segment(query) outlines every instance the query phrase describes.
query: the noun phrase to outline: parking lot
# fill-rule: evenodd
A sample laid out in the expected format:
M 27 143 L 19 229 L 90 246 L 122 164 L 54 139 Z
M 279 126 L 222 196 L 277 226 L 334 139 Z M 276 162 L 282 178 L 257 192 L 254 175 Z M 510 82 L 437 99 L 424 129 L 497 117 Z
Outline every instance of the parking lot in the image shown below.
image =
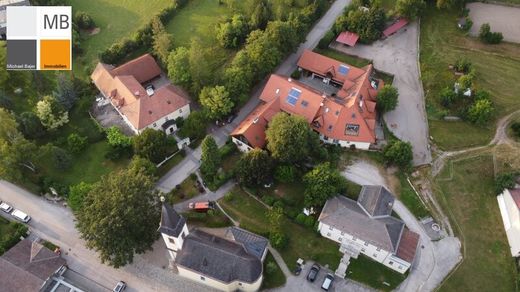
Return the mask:
M 327 274 L 330 273 L 334 276 L 334 271 L 330 270 L 322 266 L 315 281 L 311 283 L 306 278 L 310 270 L 313 263 L 309 261 L 304 263 L 304 268 L 301 273 L 297 276 L 292 276 L 288 278 L 285 286 L 281 288 L 269 290 L 270 291 L 296 292 L 317 291 L 322 291 L 321 286 Z M 329 291 L 334 291 L 341 292 L 345 291 L 354 292 L 361 292 L 378 291 L 367 287 L 362 285 L 362 284 L 348 280 L 349 279 L 342 279 L 336 276 L 335 275 L 334 281 Z

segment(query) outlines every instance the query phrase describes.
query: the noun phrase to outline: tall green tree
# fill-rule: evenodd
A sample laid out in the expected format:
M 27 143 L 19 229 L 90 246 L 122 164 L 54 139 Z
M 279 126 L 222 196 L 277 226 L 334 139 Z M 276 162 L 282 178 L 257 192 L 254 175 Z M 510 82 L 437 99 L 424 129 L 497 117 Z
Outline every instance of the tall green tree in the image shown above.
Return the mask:
M 201 147 L 202 152 L 201 155 L 201 165 L 200 167 L 201 173 L 205 180 L 209 181 L 213 181 L 216 175 L 221 164 L 221 159 L 217 144 L 211 135 L 207 135 L 202 142 Z
M 99 182 L 95 184 L 83 201 L 82 206 L 76 213 L 77 221 L 77 227 L 88 248 L 96 250 L 99 254 L 102 263 L 107 263 L 116 268 L 132 263 L 134 254 L 139 254 L 151 249 L 152 245 L 157 238 L 157 225 L 160 219 L 160 206 L 158 202 L 153 179 L 143 171 L 139 170 L 128 169 L 112 173 L 101 178 Z
M 69 121 L 68 113 L 63 107 L 56 99 L 56 98 L 50 95 L 47 95 L 41 100 L 37 103 L 36 108 L 36 114 L 45 128 L 49 130 L 55 130 L 60 127 L 68 123 Z
M 268 0 L 260 0 L 256 1 L 250 1 L 251 4 L 256 5 L 251 9 L 252 13 L 250 17 L 250 24 L 251 28 L 256 29 L 265 29 L 270 19 L 272 14 L 271 10 L 271 6 Z
M 310 207 L 321 208 L 328 199 L 336 195 L 341 191 L 345 189 L 345 184 L 344 179 L 338 171 L 331 166 L 329 162 L 321 163 L 315 167 L 302 178 L 305 184 L 305 206 Z
M 56 100 L 63 108 L 66 111 L 70 110 L 74 105 L 78 98 L 77 94 L 75 89 L 73 80 L 70 75 L 61 72 L 56 74 L 57 85 L 54 94 Z
M 383 156 L 385 161 L 390 164 L 394 164 L 402 168 L 408 169 L 407 168 L 411 167 L 412 162 L 413 158 L 412 145 L 408 142 L 400 141 L 402 140 L 393 139 L 384 147 L 383 152 Z
M 217 27 L 216 37 L 221 46 L 225 48 L 234 49 L 238 48 L 239 46 L 243 44 L 249 32 L 249 26 L 246 19 L 244 15 L 240 14 L 235 14 L 230 20 L 222 23 Z
M 380 90 L 377 96 L 377 101 L 376 106 L 378 110 L 382 113 L 388 112 L 393 110 L 397 107 L 398 103 L 398 92 L 396 88 L 390 85 L 384 85 Z
M 163 64 L 168 64 L 168 57 L 173 45 L 173 36 L 166 31 L 162 22 L 158 16 L 155 16 L 151 22 L 152 26 L 153 40 L 153 49 L 156 56 L 160 59 Z
M 69 187 L 69 191 L 67 199 L 67 201 L 72 210 L 76 212 L 77 211 L 82 207 L 83 202 L 85 198 L 92 189 L 93 185 L 88 183 L 82 182 L 78 183 L 80 184 L 74 185 Z
M 148 128 L 144 130 L 141 134 L 133 137 L 133 148 L 135 154 L 148 159 L 153 162 L 158 163 L 165 159 L 168 154 L 176 150 L 174 145 L 168 142 L 167 136 L 164 132 Z
M 168 65 L 167 67 L 168 71 L 168 75 L 174 84 L 179 85 L 187 89 L 190 87 L 192 81 L 190 69 L 189 52 L 187 48 L 183 47 L 179 47 L 174 50 L 170 52 L 168 59 Z
M 46 134 L 46 131 L 36 114 L 32 112 L 24 112 L 17 116 L 17 121 L 19 125 L 20 130 L 26 138 L 30 139 L 34 139 L 39 138 Z
M 311 130 L 306 120 L 300 116 L 291 116 L 285 113 L 278 113 L 272 119 L 266 131 L 267 149 L 270 151 L 273 158 L 283 163 L 294 163 L 299 162 L 307 158 L 310 152 L 309 141 L 311 137 Z
M 202 111 L 193 111 L 183 123 L 179 131 L 179 135 L 183 137 L 188 137 L 191 139 L 202 139 L 206 134 L 206 130 L 208 119 Z
M 255 186 L 262 185 L 268 183 L 272 179 L 273 163 L 271 158 L 266 151 L 259 149 L 254 149 L 246 153 L 244 153 L 236 165 L 235 170 L 236 177 L 239 183 L 248 186 Z
M 204 87 L 201 92 L 199 96 L 199 100 L 201 104 L 207 111 L 210 118 L 217 119 L 224 117 L 232 111 L 234 104 L 230 97 L 229 93 L 224 86 L 216 86 L 214 87 Z
M 422 0 L 397 0 L 396 5 L 396 11 L 399 16 L 412 20 L 413 20 L 421 16 L 422 13 L 426 7 L 426 3 Z

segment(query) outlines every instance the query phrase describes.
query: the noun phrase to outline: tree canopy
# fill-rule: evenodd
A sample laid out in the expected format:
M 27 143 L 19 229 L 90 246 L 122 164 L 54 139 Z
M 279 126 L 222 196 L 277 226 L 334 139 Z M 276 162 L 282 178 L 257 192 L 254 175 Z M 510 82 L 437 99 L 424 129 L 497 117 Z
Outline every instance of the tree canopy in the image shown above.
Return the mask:
M 262 185 L 268 183 L 272 179 L 273 163 L 271 158 L 266 151 L 259 149 L 255 149 L 243 154 L 237 163 L 235 168 L 235 172 L 237 179 L 239 183 L 248 186 L 253 186 Z
M 168 75 L 172 82 L 185 88 L 189 88 L 191 84 L 191 78 L 189 58 L 189 50 L 184 47 L 179 47 L 171 51 L 168 57 L 168 65 L 167 67 L 168 71 Z
M 302 161 L 306 159 L 310 153 L 310 139 L 316 139 L 316 135 L 312 135 L 311 130 L 306 120 L 300 116 L 292 116 L 285 113 L 278 113 L 273 118 L 269 124 L 266 131 L 267 149 L 270 151 L 273 158 L 283 163 L 293 163 Z
M 64 110 L 60 103 L 56 99 L 56 98 L 50 95 L 47 95 L 41 100 L 37 103 L 36 108 L 36 114 L 45 128 L 49 130 L 54 130 L 68 123 L 69 122 L 68 111 Z
M 384 158 L 387 163 L 394 164 L 400 167 L 405 168 L 409 168 L 411 165 L 413 157 L 412 146 L 410 143 L 395 139 L 393 139 L 385 146 L 383 150 L 383 154 Z
M 422 0 L 397 0 L 396 5 L 396 11 L 399 16 L 412 20 L 413 20 L 419 17 L 422 13 L 426 7 L 426 3 Z
M 345 180 L 338 171 L 331 166 L 329 162 L 325 162 L 318 165 L 311 170 L 311 171 L 304 175 L 303 180 L 305 184 L 305 206 L 310 207 L 321 208 L 330 197 L 337 195 L 340 191 L 344 191 L 346 188 Z
M 377 109 L 382 113 L 388 112 L 393 110 L 397 107 L 398 103 L 398 92 L 396 88 L 390 85 L 384 85 L 380 90 L 377 96 Z
M 249 25 L 244 15 L 240 14 L 235 14 L 231 19 L 223 23 L 219 24 L 218 29 L 217 27 L 216 37 L 219 42 L 224 48 L 235 49 L 243 44 L 249 32 Z
M 133 138 L 133 148 L 135 154 L 148 159 L 153 162 L 158 163 L 165 159 L 167 155 L 171 153 L 172 148 L 177 147 L 169 143 L 166 135 L 164 132 L 148 128 L 141 133 Z
M 152 178 L 140 170 L 126 169 L 102 177 L 100 181 L 93 186 L 84 199 L 82 206 L 76 213 L 77 221 L 77 227 L 88 248 L 96 250 L 99 254 L 102 263 L 107 263 L 116 268 L 132 263 L 134 254 L 143 253 L 151 248 L 158 235 L 156 231 L 160 216 L 160 209 L 156 194 L 154 190 L 155 186 Z
M 201 147 L 202 152 L 201 155 L 201 164 L 200 168 L 203 178 L 208 181 L 212 181 L 216 175 L 220 166 L 221 160 L 220 154 L 216 143 L 212 136 L 207 135 L 202 142 Z
M 201 92 L 199 96 L 200 103 L 207 111 L 210 118 L 218 119 L 223 117 L 231 112 L 233 108 L 234 104 L 230 97 L 229 93 L 224 86 L 216 86 L 214 87 L 204 87 Z

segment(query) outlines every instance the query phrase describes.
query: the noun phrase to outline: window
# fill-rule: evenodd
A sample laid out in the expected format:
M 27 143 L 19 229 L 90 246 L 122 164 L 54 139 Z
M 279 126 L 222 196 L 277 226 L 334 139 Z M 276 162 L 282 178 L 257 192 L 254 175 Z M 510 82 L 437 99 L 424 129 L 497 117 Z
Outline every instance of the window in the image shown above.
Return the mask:
M 389 265 L 393 265 L 393 261 L 389 261 Z
M 169 117 L 165 117 L 165 121 L 168 121 L 169 119 Z
M 350 135 L 357 136 L 359 134 L 359 130 L 360 126 L 357 124 L 346 124 L 345 133 L 346 135 Z
M 155 123 L 153 123 L 153 127 L 157 127 L 157 124 Z
M 341 242 L 342 241 L 342 237 L 339 237 L 338 240 L 339 241 Z
M 365 252 L 366 250 L 363 248 L 362 247 L 361 252 Z
M 331 233 L 327 233 L 327 237 L 330 237 L 331 235 Z
M 335 144 L 339 144 L 339 140 L 337 139 L 333 139 L 333 143 Z
M 373 254 L 373 257 L 376 258 L 377 258 L 377 254 Z
M 344 236 L 344 232 L 341 232 L 341 236 Z
M 365 242 L 364 245 L 367 246 L 369 245 L 368 242 Z
M 328 127 L 328 131 L 331 131 L 333 127 L 334 126 L 330 125 Z
M 240 282 L 237 284 L 240 286 L 242 286 L 242 283 Z
M 175 244 L 176 244 L 173 238 L 170 237 L 168 238 L 170 243 Z
M 357 241 L 357 238 L 355 237 L 352 238 L 353 241 Z
M 333 227 L 331 226 L 329 226 L 329 230 L 333 230 Z
M 181 236 L 183 240 L 185 239 L 186 235 L 185 233 L 182 233 Z
M 302 100 L 301 104 L 303 108 L 304 107 L 307 107 L 308 106 L 308 102 L 306 100 Z
M 205 277 L 201 276 L 200 275 L 200 279 L 203 281 L 205 281 Z
M 381 251 L 381 249 L 379 248 L 377 248 L 376 251 Z
M 182 113 L 182 109 L 183 108 L 179 109 L 179 113 Z
M 286 99 L 287 103 L 288 103 L 291 105 L 295 106 L 301 94 L 301 91 L 295 88 L 292 88 L 289 93 Z
M 400 265 L 399 265 L 398 269 L 402 269 L 404 267 Z

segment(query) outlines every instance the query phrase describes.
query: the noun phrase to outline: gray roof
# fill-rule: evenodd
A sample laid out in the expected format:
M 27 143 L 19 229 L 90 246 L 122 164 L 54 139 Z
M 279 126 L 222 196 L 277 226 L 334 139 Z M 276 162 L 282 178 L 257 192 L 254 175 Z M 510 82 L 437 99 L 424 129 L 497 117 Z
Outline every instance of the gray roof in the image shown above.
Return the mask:
M 260 259 L 261 259 L 266 249 L 269 241 L 265 238 L 256 234 L 247 231 L 237 227 L 232 227 L 228 229 L 231 233 L 235 241 L 239 243 L 243 244 L 247 251 L 249 253 L 255 256 Z
M 186 222 L 185 218 L 179 215 L 173 208 L 173 207 L 166 203 L 162 203 L 161 221 L 160 226 L 158 230 L 160 232 L 166 234 L 170 236 L 178 237 L 180 233 L 181 233 Z
M 395 252 L 397 248 L 402 231 L 405 225 L 401 220 L 390 216 L 379 218 L 372 218 L 366 214 L 364 210 L 359 206 L 357 202 L 342 196 L 336 196 L 327 201 L 322 211 L 318 220 L 343 232 L 350 234 L 375 246 L 391 252 Z
M 0 284 L 1 282 L 0 290 L 5 291 L 39 291 L 44 282 L 67 262 L 58 255 L 40 244 L 27 239 L 24 239 L 9 250 L 0 258 Z
M 176 260 L 176 264 L 208 277 L 227 283 L 235 281 L 250 283 L 257 281 L 262 274 L 263 266 L 261 260 L 247 251 L 242 244 L 221 238 L 207 233 L 200 230 L 193 230 L 185 239 L 182 248 L 177 255 Z
M 364 185 L 360 193 L 358 198 L 358 202 L 363 209 L 372 217 L 383 216 L 387 216 L 391 215 L 394 201 L 394 197 L 386 188 L 382 186 L 370 185 Z

